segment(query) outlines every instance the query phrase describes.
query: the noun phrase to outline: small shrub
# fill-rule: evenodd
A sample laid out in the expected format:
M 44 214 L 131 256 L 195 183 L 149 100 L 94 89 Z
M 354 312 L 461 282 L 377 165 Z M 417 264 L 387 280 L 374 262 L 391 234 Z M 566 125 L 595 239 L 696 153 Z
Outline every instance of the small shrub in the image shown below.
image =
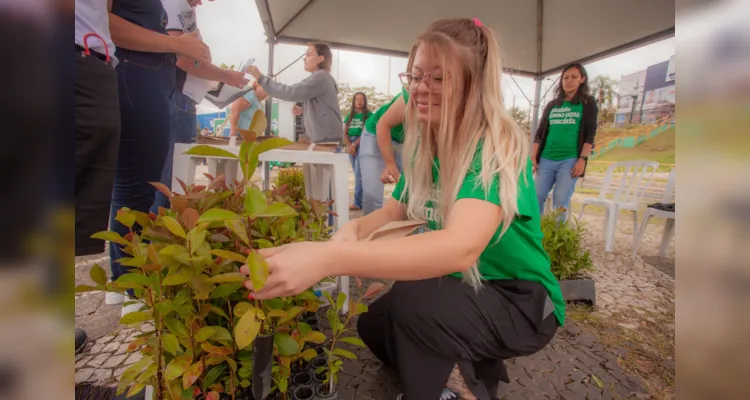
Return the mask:
M 286 186 L 286 196 L 297 203 L 305 198 L 305 188 L 303 172 L 300 168 L 286 168 L 279 171 L 275 181 L 275 186 L 279 188 Z
M 551 269 L 557 280 L 565 280 L 577 278 L 589 271 L 593 270 L 593 264 L 590 258 L 590 252 L 582 250 L 581 240 L 584 230 L 583 225 L 577 221 L 573 222 L 565 222 L 557 211 L 542 216 L 541 223 L 543 235 L 543 245 L 551 261 Z

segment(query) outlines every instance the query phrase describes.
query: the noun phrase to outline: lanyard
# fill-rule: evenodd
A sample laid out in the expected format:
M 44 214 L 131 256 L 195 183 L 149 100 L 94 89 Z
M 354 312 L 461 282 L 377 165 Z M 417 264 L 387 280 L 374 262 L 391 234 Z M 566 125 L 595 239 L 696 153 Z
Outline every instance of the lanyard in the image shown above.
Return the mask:
M 84 35 L 83 39 L 84 49 L 83 53 L 87 56 L 91 55 L 87 40 L 92 36 L 97 38 L 103 43 L 105 51 L 105 62 L 109 63 L 110 59 L 109 50 L 106 42 L 101 36 L 93 32 L 91 32 Z

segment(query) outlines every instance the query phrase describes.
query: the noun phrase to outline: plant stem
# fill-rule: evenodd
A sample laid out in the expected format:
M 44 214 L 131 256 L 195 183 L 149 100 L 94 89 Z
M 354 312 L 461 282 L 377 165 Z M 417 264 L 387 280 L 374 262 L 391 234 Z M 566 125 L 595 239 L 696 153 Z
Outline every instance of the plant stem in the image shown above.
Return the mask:
M 155 330 L 158 343 L 157 356 L 157 374 L 156 381 L 157 379 L 156 395 L 159 400 L 163 399 L 162 364 L 162 345 L 161 334 L 163 327 L 163 321 L 161 313 L 159 313 L 159 320 L 155 322 Z M 148 294 L 151 306 L 155 308 L 155 304 L 153 298 L 153 294 L 151 289 L 147 287 Z M 161 274 L 157 271 L 157 287 L 161 287 Z

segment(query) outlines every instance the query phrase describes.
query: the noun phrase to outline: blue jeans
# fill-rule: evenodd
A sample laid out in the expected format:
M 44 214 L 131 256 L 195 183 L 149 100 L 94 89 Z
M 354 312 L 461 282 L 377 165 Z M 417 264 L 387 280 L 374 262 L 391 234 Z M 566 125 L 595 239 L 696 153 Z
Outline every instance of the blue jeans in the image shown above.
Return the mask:
M 538 199 L 540 214 L 544 214 L 544 207 L 548 195 L 554 185 L 553 200 L 553 209 L 556 210 L 562 206 L 566 211 L 565 218 L 569 215 L 571 197 L 574 192 L 577 179 L 571 176 L 571 172 L 577 162 L 578 158 L 556 161 L 541 158 L 539 162 L 535 180 L 536 191 Z
M 147 213 L 154 202 L 154 187 L 148 182 L 160 181 L 165 159 L 168 154 L 170 142 L 170 98 L 174 92 L 175 80 L 175 57 L 171 54 L 161 54 L 133 52 L 118 48 L 117 54 L 120 61 L 116 68 L 117 73 L 121 124 L 121 136 L 115 175 L 110 216 L 110 229 L 124 236 L 130 230 L 114 219 L 118 210 L 124 207 Z M 127 254 L 122 252 L 119 245 L 110 242 L 111 272 L 114 281 L 128 270 L 116 261 Z
M 373 133 L 363 130 L 360 145 L 360 150 L 359 155 L 362 180 L 363 198 L 363 206 L 364 216 L 378 209 L 382 208 L 384 193 L 384 184 L 380 181 L 380 177 L 385 167 L 385 162 L 382 158 L 376 137 Z M 402 164 L 401 143 L 393 142 L 394 155 L 399 171 L 403 171 Z
M 160 182 L 171 188 L 172 186 L 172 174 L 174 143 L 193 143 L 195 139 L 197 131 L 196 106 L 193 100 L 181 92 L 177 90 L 172 97 L 170 104 L 170 118 L 171 122 L 170 135 L 170 144 L 167 157 L 165 158 Z M 170 208 L 170 202 L 163 193 L 159 191 L 155 191 L 155 201 L 151 208 L 152 212 L 157 213 L 159 206 L 166 208 Z
M 355 155 L 349 155 L 350 160 L 355 177 L 355 187 L 354 200 L 353 205 L 356 207 L 361 209 L 363 206 L 363 197 L 362 180 L 360 160 L 359 154 L 360 152 L 361 144 L 356 147 L 356 151 Z M 354 142 L 360 138 L 356 136 L 350 136 L 350 142 Z

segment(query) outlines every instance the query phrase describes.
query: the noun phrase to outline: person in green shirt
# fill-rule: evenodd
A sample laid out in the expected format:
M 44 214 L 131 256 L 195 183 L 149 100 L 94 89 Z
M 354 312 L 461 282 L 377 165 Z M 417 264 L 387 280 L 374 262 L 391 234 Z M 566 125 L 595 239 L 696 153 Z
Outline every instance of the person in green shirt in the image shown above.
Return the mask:
M 363 212 L 367 215 L 382 207 L 384 194 L 384 185 L 396 183 L 403 169 L 401 151 L 404 140 L 403 116 L 409 97 L 409 92 L 405 89 L 373 113 L 367 121 L 361 139 L 361 165 L 363 188 Z
M 540 211 L 544 212 L 546 199 L 554 186 L 554 191 L 552 201 L 554 209 L 561 211 L 560 218 L 565 220 L 569 216 L 570 203 L 578 178 L 584 175 L 587 160 L 593 146 L 597 125 L 598 108 L 595 99 L 589 95 L 588 76 L 584 67 L 579 62 L 564 67 L 557 90 L 556 98 L 545 107 L 535 138 L 532 157 L 536 174 L 536 189 Z
M 349 209 L 353 211 L 358 211 L 362 209 L 363 198 L 362 179 L 359 153 L 360 143 L 363 128 L 370 114 L 367 102 L 367 96 L 362 92 L 358 92 L 353 95 L 351 109 L 344 119 L 344 143 L 346 147 L 355 176 L 355 193 L 354 200 Z
M 372 303 L 367 311 L 358 317 L 358 336 L 380 360 L 397 368 L 405 400 L 466 399 L 488 400 L 496 396 L 500 380 L 509 381 L 503 360 L 533 354 L 547 345 L 565 319 L 565 306 L 559 286 L 550 269 L 550 261 L 542 245 L 540 218 L 532 172 L 528 139 L 502 103 L 500 51 L 493 32 L 475 19 L 452 19 L 433 22 L 418 39 L 409 59 L 407 72 L 400 76 L 411 97 L 406 101 L 404 151 L 408 156 L 393 197 L 379 210 L 346 224 L 327 242 L 303 242 L 258 251 L 268 264 L 268 281 L 257 291 L 249 281 L 245 283 L 251 298 L 266 299 L 297 294 L 329 275 L 396 280 L 390 291 Z M 426 220 L 430 229 L 425 233 L 387 240 L 366 241 L 372 233 L 390 223 L 409 219 Z

